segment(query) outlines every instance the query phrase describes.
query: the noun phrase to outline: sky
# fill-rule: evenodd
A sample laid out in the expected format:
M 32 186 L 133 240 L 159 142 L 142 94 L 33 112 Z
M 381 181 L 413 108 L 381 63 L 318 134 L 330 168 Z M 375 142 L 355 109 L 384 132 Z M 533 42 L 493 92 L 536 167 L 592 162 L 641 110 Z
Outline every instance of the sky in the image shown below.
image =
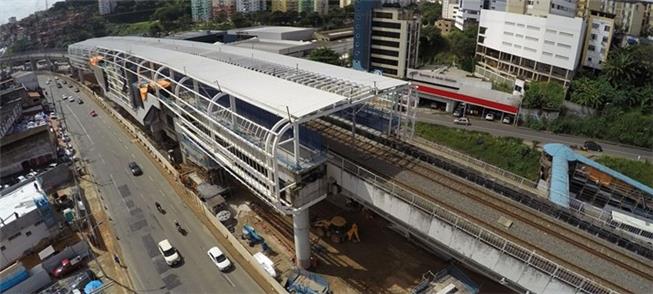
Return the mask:
M 4 24 L 8 22 L 8 18 L 14 16 L 19 20 L 23 18 L 28 16 L 36 11 L 45 10 L 46 8 L 46 1 L 49 9 L 55 2 L 63 1 L 61 0 L 0 0 L 0 24 Z

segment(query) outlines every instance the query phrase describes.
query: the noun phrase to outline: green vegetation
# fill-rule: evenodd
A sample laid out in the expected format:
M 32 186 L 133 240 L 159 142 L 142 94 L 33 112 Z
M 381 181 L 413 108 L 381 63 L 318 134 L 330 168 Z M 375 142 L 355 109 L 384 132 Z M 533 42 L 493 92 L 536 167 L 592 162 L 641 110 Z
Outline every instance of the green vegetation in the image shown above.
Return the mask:
M 493 82 L 492 85 L 492 89 L 495 90 L 504 92 L 512 94 L 513 90 L 509 85 L 503 82 Z
M 509 137 L 495 137 L 487 133 L 472 131 L 458 129 L 424 123 L 416 123 L 416 134 L 430 141 L 440 144 L 467 154 L 478 159 L 529 179 L 533 180 L 537 180 L 539 172 L 539 160 L 542 153 L 534 148 L 529 147 L 520 139 Z
M 625 175 L 634 179 L 650 187 L 653 187 L 653 165 L 652 163 L 645 161 L 638 161 L 606 156 L 602 156 L 595 161 L 620 172 Z
M 529 83 L 524 96 L 522 103 L 524 107 L 535 109 L 551 110 L 555 111 L 560 109 L 564 100 L 564 90 L 562 86 L 556 83 L 544 82 L 538 82 Z
M 635 45 L 624 48 L 616 48 L 611 52 L 602 72 L 598 73 L 588 72 L 581 72 L 572 83 L 568 93 L 570 101 L 595 109 L 597 114 L 589 117 L 578 117 L 563 111 L 560 117 L 552 121 L 526 121 L 525 125 L 535 129 L 589 137 L 649 148 L 653 148 L 653 45 Z M 530 105 L 532 101 L 538 101 L 529 96 L 536 82 L 530 84 L 524 98 L 524 106 Z M 550 93 L 541 96 L 558 101 L 558 97 Z M 558 90 L 561 96 L 562 91 Z
M 342 65 L 339 54 L 329 48 L 323 47 L 312 50 L 308 57 L 308 59 L 315 61 L 326 63 L 339 66 Z
M 114 24 L 110 27 L 111 35 L 143 35 L 151 33 L 151 28 L 159 25 L 158 21 L 153 21 L 149 20 L 147 21 L 143 21 L 134 23 L 130 23 Z

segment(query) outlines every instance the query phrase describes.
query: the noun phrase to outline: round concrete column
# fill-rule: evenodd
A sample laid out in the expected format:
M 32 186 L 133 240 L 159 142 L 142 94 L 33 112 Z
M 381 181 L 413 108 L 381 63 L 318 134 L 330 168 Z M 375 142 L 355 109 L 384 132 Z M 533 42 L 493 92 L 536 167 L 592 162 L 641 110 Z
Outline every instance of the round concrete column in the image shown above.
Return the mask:
M 294 214 L 293 217 L 294 241 L 295 245 L 296 265 L 301 268 L 306 269 L 310 266 L 310 260 L 311 252 L 309 238 L 310 223 L 309 220 L 309 213 L 308 208 Z

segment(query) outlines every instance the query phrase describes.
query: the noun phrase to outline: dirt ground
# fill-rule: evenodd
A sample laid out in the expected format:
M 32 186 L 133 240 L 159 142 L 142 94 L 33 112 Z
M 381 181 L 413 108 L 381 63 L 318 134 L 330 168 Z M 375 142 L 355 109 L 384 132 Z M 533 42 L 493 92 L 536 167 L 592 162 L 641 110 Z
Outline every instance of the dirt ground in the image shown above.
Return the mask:
M 328 201 L 323 201 L 309 209 L 311 222 L 323 219 L 330 219 L 334 216 L 346 217 L 349 226 L 354 223 L 358 224 L 361 242 L 355 243 L 349 240 L 337 245 L 330 240 L 318 237 L 312 228 L 311 239 L 313 243 L 313 253 L 318 261 L 318 266 L 310 270 L 327 278 L 334 293 L 407 293 L 422 280 L 422 275 L 429 271 L 436 272 L 446 267 L 449 263 L 412 242 L 390 228 L 391 224 L 379 216 L 369 212 L 363 212 L 359 209 L 348 209 L 343 205 L 338 206 Z M 250 195 L 243 187 L 234 184 L 236 188 L 232 196 L 228 201 L 235 210 L 238 223 L 235 232 L 237 236 L 241 235 L 243 224 L 251 224 L 271 247 L 273 252 L 267 255 L 274 261 L 276 270 L 281 277 L 293 267 L 294 254 L 292 220 L 289 216 L 282 216 Z M 510 291 L 499 284 L 477 273 L 461 268 L 480 288 L 482 293 L 505 293 Z M 247 246 L 246 241 L 242 241 L 251 253 L 261 252 L 261 245 Z

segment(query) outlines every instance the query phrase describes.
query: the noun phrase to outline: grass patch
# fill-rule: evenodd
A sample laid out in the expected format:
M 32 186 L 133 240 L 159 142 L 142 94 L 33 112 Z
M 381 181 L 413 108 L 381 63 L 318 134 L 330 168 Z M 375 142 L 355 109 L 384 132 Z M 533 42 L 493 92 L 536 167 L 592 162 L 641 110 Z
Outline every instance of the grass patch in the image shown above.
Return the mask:
M 653 163 L 646 161 L 639 161 L 613 157 L 607 156 L 600 156 L 596 161 L 623 174 L 636 180 L 650 187 L 653 187 Z
M 151 25 L 157 21 L 148 20 L 148 21 L 137 22 L 133 23 L 115 23 L 110 26 L 111 31 L 113 35 L 123 36 L 128 35 L 141 35 L 144 33 L 148 33 Z
M 510 137 L 495 137 L 487 133 L 464 130 L 419 122 L 416 125 L 416 134 L 425 139 L 456 150 L 531 180 L 537 180 L 539 175 L 539 161 L 541 152 L 524 144 L 521 139 Z

